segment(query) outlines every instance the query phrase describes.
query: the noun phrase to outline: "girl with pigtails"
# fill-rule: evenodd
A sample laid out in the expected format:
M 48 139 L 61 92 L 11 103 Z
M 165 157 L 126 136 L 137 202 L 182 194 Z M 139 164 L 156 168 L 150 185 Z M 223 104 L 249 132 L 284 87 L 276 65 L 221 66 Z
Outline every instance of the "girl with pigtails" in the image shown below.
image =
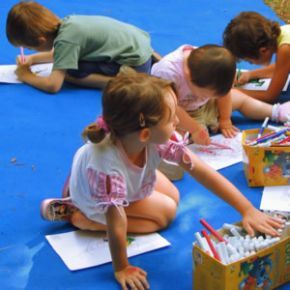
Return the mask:
M 41 213 L 43 218 L 50 221 L 69 221 L 75 226 L 83 230 L 106 231 L 108 236 L 115 277 L 123 289 L 149 289 L 149 284 L 146 272 L 141 268 L 131 265 L 127 257 L 126 248 L 126 236 L 128 232 L 138 234 L 155 232 L 166 228 L 175 217 L 179 199 L 178 189 L 157 169 L 159 164 L 162 159 L 179 163 L 186 170 L 199 182 L 237 209 L 243 217 L 243 225 L 250 234 L 254 234 L 255 229 L 268 234 L 278 235 L 276 229 L 281 227 L 282 221 L 265 215 L 259 211 L 224 177 L 204 163 L 186 148 L 183 141 L 173 141 L 176 127 L 179 121 L 176 115 L 177 102 L 175 88 L 171 82 L 141 73 L 129 72 L 121 73 L 109 82 L 104 90 L 102 98 L 102 116 L 84 130 L 83 135 L 87 141 L 75 154 L 73 161 L 69 183 L 69 196 L 65 198 L 46 199 L 42 202 Z

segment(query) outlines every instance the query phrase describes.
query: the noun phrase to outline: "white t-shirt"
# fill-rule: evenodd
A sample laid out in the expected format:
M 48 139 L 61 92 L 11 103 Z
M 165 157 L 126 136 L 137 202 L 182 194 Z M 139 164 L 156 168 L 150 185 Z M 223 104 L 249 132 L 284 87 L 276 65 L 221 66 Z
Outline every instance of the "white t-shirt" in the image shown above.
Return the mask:
M 70 192 L 73 203 L 78 208 L 90 219 L 102 223 L 106 225 L 105 214 L 109 206 L 114 205 L 120 205 L 125 206 L 134 201 L 142 199 L 151 194 L 155 185 L 156 177 L 156 170 L 162 157 L 170 161 L 179 162 L 183 158 L 185 147 L 183 143 L 179 142 L 169 141 L 165 144 L 161 145 L 148 145 L 146 148 L 146 159 L 142 168 L 135 165 L 129 160 L 120 143 L 113 144 L 108 134 L 103 141 L 97 144 L 89 143 L 82 146 L 75 154 L 72 166 L 70 181 Z

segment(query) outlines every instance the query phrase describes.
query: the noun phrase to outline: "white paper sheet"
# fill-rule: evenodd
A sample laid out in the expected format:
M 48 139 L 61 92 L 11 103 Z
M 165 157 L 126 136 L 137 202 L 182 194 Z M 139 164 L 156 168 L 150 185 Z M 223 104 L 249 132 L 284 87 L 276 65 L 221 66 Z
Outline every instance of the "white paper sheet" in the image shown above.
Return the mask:
M 266 91 L 268 88 L 270 84 L 271 80 L 270 78 L 262 78 L 255 82 L 250 82 L 240 86 L 237 87 L 240 88 L 248 90 L 253 90 Z M 282 91 L 287 91 L 287 89 L 289 85 L 290 79 L 290 75 L 289 75 L 287 80 L 284 86 Z M 245 70 L 240 70 L 243 71 L 247 71 Z
M 111 262 L 110 252 L 108 242 L 103 233 L 83 231 L 78 230 L 66 233 L 51 235 L 47 235 L 46 238 L 50 244 L 66 265 L 71 271 L 73 271 L 100 265 L 106 263 Z M 130 235 L 127 239 L 128 246 L 127 249 L 127 253 L 128 257 L 134 256 L 143 253 L 171 245 L 170 243 L 160 235 L 156 233 L 145 235 Z
M 242 161 L 242 133 L 240 133 L 234 138 L 226 138 L 221 134 L 211 137 L 211 141 L 231 147 L 231 149 L 223 149 L 213 146 L 204 146 L 193 144 L 187 146 L 190 150 L 201 158 L 205 162 L 216 170 L 227 167 L 234 164 Z
M 15 73 L 15 71 L 17 67 L 16 65 L 0 65 L 0 83 L 22 83 L 22 82 L 18 80 L 17 76 Z M 43 63 L 45 64 L 40 64 L 32 65 L 31 67 L 31 71 L 36 74 L 40 76 L 47 76 L 51 73 L 53 64 L 51 63 Z
M 266 187 L 264 188 L 260 206 L 260 209 L 267 210 L 274 210 L 285 211 L 290 212 L 290 185 L 285 185 L 287 186 L 276 186 Z

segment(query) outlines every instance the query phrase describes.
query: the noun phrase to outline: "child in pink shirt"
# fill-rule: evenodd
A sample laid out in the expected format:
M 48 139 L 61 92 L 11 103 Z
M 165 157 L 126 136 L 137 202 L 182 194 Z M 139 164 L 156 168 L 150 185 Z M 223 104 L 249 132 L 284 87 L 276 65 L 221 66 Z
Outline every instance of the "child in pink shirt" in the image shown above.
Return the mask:
M 159 62 L 153 65 L 151 72 L 154 75 L 175 82 L 178 93 L 178 107 L 177 114 L 180 120 L 179 126 L 184 130 L 190 132 L 194 142 L 206 145 L 210 144 L 210 139 L 205 127 L 208 127 L 215 131 L 219 129 L 225 137 L 234 137 L 238 129 L 231 123 L 231 115 L 233 110 L 238 110 L 244 115 L 249 118 L 257 120 L 262 120 L 269 116 L 273 121 L 282 122 L 287 122 L 287 114 L 290 110 L 290 102 L 279 104 L 271 105 L 258 100 L 254 99 L 232 87 L 236 73 L 235 57 L 226 49 L 220 46 L 214 45 L 206 45 L 198 48 L 188 45 L 183 45 L 176 50 L 163 57 Z

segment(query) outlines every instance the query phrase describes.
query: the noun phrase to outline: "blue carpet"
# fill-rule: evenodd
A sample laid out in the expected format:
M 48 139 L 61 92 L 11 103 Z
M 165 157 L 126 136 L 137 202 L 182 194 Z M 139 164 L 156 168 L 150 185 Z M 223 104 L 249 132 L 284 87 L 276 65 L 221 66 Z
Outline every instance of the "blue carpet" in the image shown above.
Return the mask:
M 1 138 L 0 177 L 0 290 L 16 290 L 20 289 L 35 290 L 120 289 L 114 279 L 111 264 L 71 273 L 46 241 L 44 236 L 74 230 L 70 225 L 63 223 L 51 223 L 43 221 L 39 214 L 39 204 L 45 198 L 59 196 L 64 181 L 69 171 L 73 154 L 82 143 L 80 133 L 84 126 L 95 119 L 100 112 L 100 91 L 77 88 L 67 85 L 56 95 L 46 94 L 24 84 L 10 85 L 0 84 L 0 134 Z M 139 26 L 151 34 L 153 46 L 162 56 L 184 43 L 199 45 L 211 43 L 221 44 L 221 37 L 223 30 L 230 19 L 243 10 L 255 10 L 270 18 L 280 21 L 271 9 L 260 0 L 253 1 L 231 0 L 135 1 L 118 0 L 120 1 L 60 0 L 56 1 L 42 0 L 40 3 L 51 9 L 61 17 L 70 14 L 98 14 L 110 16 Z M 181 192 L 181 201 L 177 217 L 169 228 L 160 233 L 172 243 L 171 247 L 132 258 L 130 262 L 147 270 L 152 290 L 166 289 L 175 290 L 192 289 L 192 251 L 193 233 L 200 230 L 199 218 L 204 217 L 217 229 L 225 222 L 234 222 L 240 220 L 239 214 L 186 175 L 183 180 L 176 183 Z M 19 50 L 11 46 L 6 39 L 5 32 L 6 15 L 11 6 L 19 1 L 5 0 L 0 3 L 0 37 L 1 45 L 0 64 L 13 64 Z M 246 183 L 241 163 L 220 171 L 228 178 L 257 206 L 259 206 L 262 188 L 249 188 Z M 257 127 L 259 123 L 247 120 L 238 113 L 234 113 L 233 120 L 240 129 Z M 282 96 L 283 100 L 289 99 L 289 93 Z M 278 289 L 289 289 L 289 284 Z

